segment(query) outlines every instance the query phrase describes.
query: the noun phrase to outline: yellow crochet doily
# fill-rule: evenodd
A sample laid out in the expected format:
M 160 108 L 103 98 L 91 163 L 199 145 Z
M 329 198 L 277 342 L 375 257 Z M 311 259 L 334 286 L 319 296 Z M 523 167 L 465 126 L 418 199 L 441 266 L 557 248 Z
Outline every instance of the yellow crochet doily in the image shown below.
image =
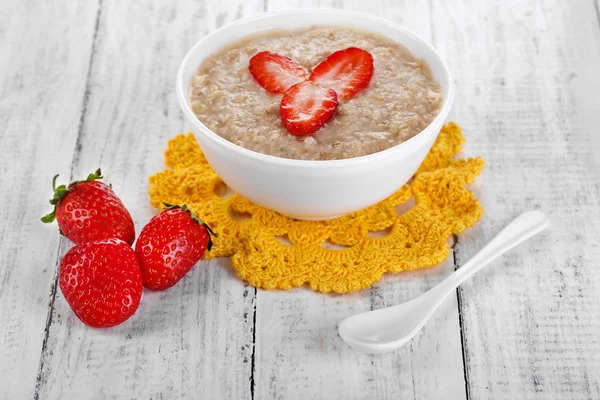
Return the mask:
M 179 135 L 169 141 L 165 156 L 168 169 L 149 178 L 149 193 L 152 205 L 161 208 L 164 201 L 171 204 L 185 204 L 202 218 L 219 235 L 211 252 L 206 257 L 230 256 L 234 268 L 239 277 L 257 287 L 267 289 L 288 289 L 308 283 L 312 289 L 319 291 L 344 293 L 366 288 L 380 279 L 384 272 L 397 272 L 429 267 L 439 264 L 449 255 L 448 237 L 473 225 L 482 215 L 483 209 L 465 185 L 472 182 L 485 165 L 481 158 L 455 160 L 454 156 L 460 151 L 464 140 L 459 126 L 453 123 L 445 125 L 430 152 L 411 181 L 387 199 L 369 208 L 337 219 L 326 221 L 298 221 L 259 206 L 236 194 L 222 198 L 224 183 L 208 164 L 193 135 Z M 415 205 L 403 214 L 397 208 L 414 196 Z M 331 249 L 327 244 L 346 246 L 342 249 Z

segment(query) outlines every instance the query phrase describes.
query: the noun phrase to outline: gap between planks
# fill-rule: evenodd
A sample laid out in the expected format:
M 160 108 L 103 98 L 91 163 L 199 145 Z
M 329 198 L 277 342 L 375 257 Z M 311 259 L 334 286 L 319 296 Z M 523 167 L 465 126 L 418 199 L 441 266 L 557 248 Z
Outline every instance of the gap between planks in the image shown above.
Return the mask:
M 471 400 L 467 362 L 467 349 L 466 340 L 464 332 L 462 306 L 463 308 L 462 290 L 460 285 L 456 290 L 457 302 L 457 309 L 459 326 L 462 362 L 464 384 L 465 388 L 465 400 Z M 435 49 L 436 43 L 436 39 L 433 21 L 434 21 L 433 9 L 434 7 L 433 0 L 429 0 L 429 9 L 431 38 L 431 44 Z M 452 234 L 453 243 L 452 244 L 452 253 L 454 268 L 455 272 L 459 267 L 457 260 L 458 254 L 459 237 L 455 234 Z
M 253 312 L 252 335 L 252 348 L 250 372 L 250 390 L 251 400 L 254 400 L 255 396 L 255 370 L 256 362 L 255 364 L 256 344 L 256 315 L 257 293 L 258 289 L 254 286 L 253 301 Z M 265 0 L 265 5 L 267 1 Z
M 81 151 L 81 137 L 90 95 L 90 85 L 91 75 L 97 44 L 99 25 L 102 13 L 103 0 L 98 0 L 93 34 L 86 78 L 85 88 L 83 96 L 81 113 L 78 124 L 76 143 L 73 156 L 69 178 L 69 182 L 73 180 L 73 167 L 78 158 Z M 58 251 L 55 263 L 55 269 L 48 304 L 48 313 L 45 326 L 41 350 L 34 394 L 34 400 L 39 400 L 39 389 L 41 388 L 44 362 L 44 353 L 46 353 L 50 327 L 52 323 L 54 307 L 58 285 L 59 265 L 61 251 Z M 59 243 L 59 248 L 64 248 L 66 241 L 65 237 L 61 235 Z
M 465 336 L 463 332 L 463 313 L 461 312 L 462 302 L 462 293 L 460 285 L 456 290 L 458 315 L 460 336 L 462 352 L 463 372 L 465 386 L 465 390 L 466 400 L 470 400 L 469 381 L 467 365 L 467 349 L 465 345 Z M 458 235 L 453 234 L 453 242 L 452 249 L 454 268 L 455 272 L 459 267 L 457 262 L 458 250 L 458 246 L 459 242 Z

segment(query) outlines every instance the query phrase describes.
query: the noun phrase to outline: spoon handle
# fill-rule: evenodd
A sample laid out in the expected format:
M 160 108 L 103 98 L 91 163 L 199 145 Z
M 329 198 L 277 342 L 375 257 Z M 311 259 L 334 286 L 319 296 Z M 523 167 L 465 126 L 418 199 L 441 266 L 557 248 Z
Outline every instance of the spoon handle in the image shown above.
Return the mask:
M 535 210 L 523 213 L 514 219 L 483 248 L 472 258 L 449 277 L 428 292 L 427 297 L 433 296 L 439 299 L 433 308 L 437 308 L 444 298 L 453 291 L 461 284 L 499 256 L 545 229 L 549 224 L 549 220 L 547 216 L 540 211 Z

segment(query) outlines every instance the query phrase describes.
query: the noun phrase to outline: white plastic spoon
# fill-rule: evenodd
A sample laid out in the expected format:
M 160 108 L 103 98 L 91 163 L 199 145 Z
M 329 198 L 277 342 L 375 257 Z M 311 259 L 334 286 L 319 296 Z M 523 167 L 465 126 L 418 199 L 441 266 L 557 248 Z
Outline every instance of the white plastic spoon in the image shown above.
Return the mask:
M 366 312 L 352 316 L 342 321 L 339 327 L 339 335 L 353 348 L 359 351 L 371 354 L 378 354 L 390 352 L 405 344 L 416 335 L 426 322 L 449 294 L 454 292 L 457 287 L 499 256 L 545 229 L 549 224 L 549 220 L 541 211 L 532 211 L 521 214 L 510 223 L 470 260 L 451 275 L 432 289 L 412 300 L 396 306 Z

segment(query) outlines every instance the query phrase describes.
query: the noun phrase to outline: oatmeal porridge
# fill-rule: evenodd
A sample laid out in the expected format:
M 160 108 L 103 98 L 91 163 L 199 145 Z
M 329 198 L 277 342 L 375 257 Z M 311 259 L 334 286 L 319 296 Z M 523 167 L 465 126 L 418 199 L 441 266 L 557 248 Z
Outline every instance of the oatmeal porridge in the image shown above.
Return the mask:
M 190 104 L 197 118 L 218 135 L 235 144 L 260 153 L 286 158 L 310 160 L 328 160 L 358 157 L 387 149 L 411 138 L 428 126 L 439 112 L 443 99 L 442 88 L 433 78 L 428 66 L 424 61 L 414 57 L 406 47 L 378 35 L 349 28 L 319 26 L 301 30 L 285 31 L 272 31 L 252 36 L 227 47 L 203 61 L 192 81 L 190 92 Z M 298 137 L 291 134 L 282 121 L 280 110 L 283 95 L 270 93 L 258 84 L 249 71 L 249 60 L 259 52 L 267 51 L 291 58 L 309 73 L 331 54 L 347 48 L 360 48 L 372 55 L 372 76 L 367 86 L 348 99 L 338 93 L 336 112 L 313 134 Z

